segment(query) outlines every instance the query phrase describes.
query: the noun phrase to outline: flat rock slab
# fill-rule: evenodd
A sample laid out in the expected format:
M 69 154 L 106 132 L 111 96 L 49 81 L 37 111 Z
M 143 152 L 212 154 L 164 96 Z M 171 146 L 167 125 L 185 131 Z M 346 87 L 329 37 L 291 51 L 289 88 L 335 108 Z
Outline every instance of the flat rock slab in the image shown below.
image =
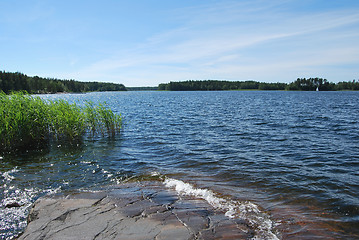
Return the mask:
M 67 196 L 47 197 L 38 199 L 34 204 L 28 218 L 28 225 L 25 231 L 18 239 L 109 239 L 229 239 L 247 239 L 253 237 L 253 232 L 244 221 L 236 219 L 228 219 L 223 213 L 215 209 L 204 200 L 188 197 L 178 196 L 176 192 L 166 189 L 162 182 L 147 182 L 128 183 L 97 192 L 91 192 L 73 193 Z

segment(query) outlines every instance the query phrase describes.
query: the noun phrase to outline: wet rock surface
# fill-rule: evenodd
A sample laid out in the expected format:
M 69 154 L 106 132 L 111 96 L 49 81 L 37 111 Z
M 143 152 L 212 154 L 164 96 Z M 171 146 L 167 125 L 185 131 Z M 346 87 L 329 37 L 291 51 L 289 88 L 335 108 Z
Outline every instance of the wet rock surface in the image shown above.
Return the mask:
M 97 192 L 90 192 L 74 193 L 65 196 L 45 197 L 36 201 L 28 217 L 28 225 L 25 231 L 18 239 L 247 239 L 253 237 L 253 233 L 249 226 L 244 221 L 236 219 L 230 219 L 203 200 L 189 197 L 178 196 L 175 192 L 165 188 L 161 182 L 142 182 L 140 183 L 129 183 L 113 187 L 109 189 Z

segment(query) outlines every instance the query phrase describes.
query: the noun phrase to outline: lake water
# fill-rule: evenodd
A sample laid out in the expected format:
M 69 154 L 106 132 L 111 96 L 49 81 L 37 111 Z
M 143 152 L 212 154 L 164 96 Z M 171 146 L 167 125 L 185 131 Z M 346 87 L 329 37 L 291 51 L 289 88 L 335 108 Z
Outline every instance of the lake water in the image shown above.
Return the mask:
M 80 103 L 88 99 L 96 103 L 105 101 L 114 112 L 123 114 L 125 124 L 121 135 L 115 139 L 87 139 L 84 144 L 74 147 L 58 146 L 39 152 L 25 153 L 15 156 L 1 156 L 0 167 L 0 230 L 1 238 L 11 238 L 26 226 L 26 215 L 31 204 L 40 196 L 57 192 L 70 192 L 78 189 L 89 190 L 116 184 L 130 180 L 166 179 L 168 186 L 181 185 L 187 187 L 188 194 L 193 194 L 193 189 L 209 191 L 216 197 L 235 206 L 237 213 L 229 217 L 249 218 L 249 223 L 263 232 L 263 224 L 270 222 L 267 230 L 280 239 L 310 239 L 314 238 L 359 239 L 359 92 L 315 92 L 229 91 L 225 92 L 124 92 L 52 95 L 41 95 L 46 99 L 62 98 Z M 241 215 L 242 204 L 253 204 L 260 212 L 254 216 Z M 14 201 L 20 202 L 21 208 L 5 208 L 6 204 Z M 258 238 L 269 238 L 268 235 L 258 233 Z

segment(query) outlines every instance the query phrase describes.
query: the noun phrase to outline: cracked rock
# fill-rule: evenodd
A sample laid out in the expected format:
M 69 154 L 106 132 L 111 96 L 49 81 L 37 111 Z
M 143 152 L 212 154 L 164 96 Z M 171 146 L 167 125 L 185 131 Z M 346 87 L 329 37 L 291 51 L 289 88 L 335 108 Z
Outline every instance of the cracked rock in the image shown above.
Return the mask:
M 247 239 L 252 237 L 252 230 L 247 226 L 225 217 L 223 213 L 216 210 L 204 200 L 188 197 L 180 199 L 175 192 L 165 188 L 162 182 L 127 183 L 98 192 L 91 192 L 73 193 L 67 196 L 47 197 L 38 199 L 33 205 L 28 218 L 28 225 L 25 232 L 17 239 L 21 240 L 42 239 L 220 239 Z

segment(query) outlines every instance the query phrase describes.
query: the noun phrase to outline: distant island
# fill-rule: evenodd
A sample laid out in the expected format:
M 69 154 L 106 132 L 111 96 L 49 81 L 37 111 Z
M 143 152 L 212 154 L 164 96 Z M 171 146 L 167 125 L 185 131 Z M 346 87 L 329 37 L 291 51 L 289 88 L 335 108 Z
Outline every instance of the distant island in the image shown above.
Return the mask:
M 322 78 L 298 78 L 297 80 L 289 84 L 285 83 L 269 83 L 253 81 L 236 81 L 214 80 L 191 80 L 179 82 L 175 82 L 165 83 L 159 84 L 158 90 L 177 91 L 210 91 L 233 90 L 280 90 L 303 91 L 327 91 L 350 90 L 359 90 L 359 81 L 354 81 L 356 80 L 346 82 L 344 81 L 336 84 L 328 81 Z
M 9 93 L 15 91 L 26 91 L 31 94 L 48 93 L 59 93 L 63 92 L 74 93 L 90 92 L 99 91 L 127 91 L 126 87 L 122 84 L 109 83 L 95 82 L 83 82 L 72 80 L 63 80 L 52 78 L 45 78 L 37 76 L 31 77 L 19 72 L 14 73 L 10 72 L 0 71 L 0 92 Z

